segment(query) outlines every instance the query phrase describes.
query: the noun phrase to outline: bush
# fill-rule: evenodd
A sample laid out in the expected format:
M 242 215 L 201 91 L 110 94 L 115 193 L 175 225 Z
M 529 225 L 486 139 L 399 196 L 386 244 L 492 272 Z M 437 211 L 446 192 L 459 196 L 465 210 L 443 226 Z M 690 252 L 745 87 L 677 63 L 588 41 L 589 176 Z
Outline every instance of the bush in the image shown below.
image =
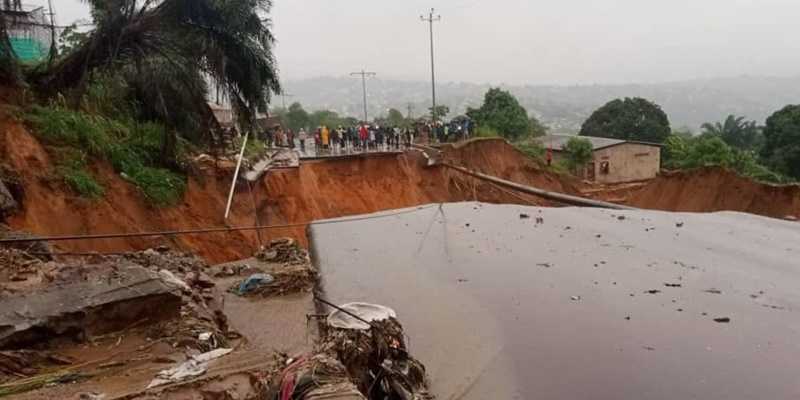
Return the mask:
M 475 134 L 476 137 L 491 138 L 501 137 L 501 135 L 498 131 L 491 127 L 487 126 L 479 126 Z
M 703 135 L 696 137 L 684 137 L 673 134 L 665 141 L 663 166 L 667 168 L 680 169 L 689 169 L 707 166 L 719 166 L 732 169 L 743 176 L 749 177 L 757 181 L 771 183 L 789 183 L 793 180 L 773 171 L 761 164 L 753 152 L 739 150 L 728 145 L 718 135 Z
M 185 181 L 184 177 L 162 168 L 142 167 L 127 174 L 131 181 L 137 185 L 142 191 L 146 198 L 152 203 L 158 206 L 164 206 L 176 204 L 182 197 L 186 187 Z
M 520 142 L 514 144 L 516 148 L 529 157 L 540 161 L 544 160 L 546 154 L 546 150 L 539 141 L 532 140 Z
M 60 167 L 58 170 L 67 185 L 81 196 L 90 199 L 96 199 L 102 197 L 104 193 L 104 188 L 94 179 L 93 175 L 84 168 Z
M 577 173 L 590 161 L 592 160 L 593 154 L 593 145 L 586 139 L 578 137 L 573 137 L 565 144 L 563 149 L 566 155 L 566 166 L 571 170 Z
M 122 173 L 142 190 L 146 198 L 154 204 L 161 206 L 173 204 L 180 200 L 185 189 L 185 179 L 180 175 L 158 166 L 162 140 L 167 133 L 163 125 L 150 122 L 141 123 L 129 118 L 122 121 L 115 120 L 100 116 L 78 112 L 55 106 L 51 107 L 34 106 L 24 117 L 34 128 L 34 132 L 47 144 L 59 147 L 59 153 L 70 155 L 61 163 L 59 170 L 73 189 L 82 194 L 87 193 L 97 196 L 97 188 L 88 181 L 92 175 L 85 171 L 85 160 L 90 156 L 104 159 L 110 162 L 116 171 Z

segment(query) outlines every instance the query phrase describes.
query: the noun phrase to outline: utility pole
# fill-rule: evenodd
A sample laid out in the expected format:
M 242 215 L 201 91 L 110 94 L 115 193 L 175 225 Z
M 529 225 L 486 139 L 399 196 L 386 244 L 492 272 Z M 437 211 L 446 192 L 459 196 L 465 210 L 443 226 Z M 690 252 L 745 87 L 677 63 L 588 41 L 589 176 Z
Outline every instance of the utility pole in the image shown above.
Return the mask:
M 57 54 L 56 31 L 55 11 L 53 7 L 52 0 L 48 0 L 48 4 L 50 21 L 51 39 L 51 43 L 49 55 L 48 64 L 52 64 Z
M 432 106 L 431 110 L 432 122 L 435 123 L 437 118 L 436 115 L 436 96 L 435 75 L 434 52 L 433 27 L 433 23 L 441 21 L 441 16 L 439 15 L 434 16 L 435 9 L 431 7 L 430 13 L 428 17 L 422 16 L 420 17 L 422 21 L 429 23 L 430 31 L 430 39 L 431 61 L 431 70 L 432 92 Z
M 412 115 L 413 105 L 412 103 L 408 103 L 407 106 L 408 114 L 407 112 L 407 117 L 410 121 L 412 119 Z
M 364 113 L 364 123 L 368 123 L 368 113 L 367 100 L 366 81 L 366 77 L 373 77 L 377 75 L 375 72 L 368 72 L 363 70 L 359 72 L 354 72 L 349 75 L 354 76 L 361 76 L 362 80 L 363 101 Z
M 286 97 L 294 97 L 294 95 L 283 92 L 281 93 L 282 105 L 284 111 L 288 111 L 288 109 L 286 107 Z

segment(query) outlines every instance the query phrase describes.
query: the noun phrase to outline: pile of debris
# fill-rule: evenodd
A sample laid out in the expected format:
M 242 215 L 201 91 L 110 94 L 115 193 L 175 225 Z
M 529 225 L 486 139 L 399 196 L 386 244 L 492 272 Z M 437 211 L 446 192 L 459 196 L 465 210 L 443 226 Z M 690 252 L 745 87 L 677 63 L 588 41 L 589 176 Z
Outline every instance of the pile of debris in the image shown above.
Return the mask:
M 160 278 L 181 288 L 182 297 L 179 322 L 165 321 L 153 326 L 150 333 L 150 337 L 168 338 L 174 347 L 191 349 L 204 352 L 227 346 L 228 340 L 239 336 L 229 330 L 227 318 L 223 312 L 223 294 L 219 291 L 214 282 L 205 272 L 211 267 L 204 261 L 193 254 L 175 252 L 163 246 L 156 249 L 150 249 L 140 252 L 135 252 L 116 257 L 115 261 L 119 263 L 134 263 L 157 273 Z
M 230 288 L 231 292 L 244 296 L 253 296 L 270 297 L 302 292 L 308 292 L 312 290 L 318 279 L 318 273 L 311 263 L 308 252 L 300 246 L 294 239 L 286 238 L 273 240 L 254 255 L 256 259 L 266 265 L 257 269 L 247 268 L 251 273 L 247 278 Z M 240 273 L 245 270 L 241 267 L 236 271 L 231 267 L 227 267 L 230 275 Z
M 55 352 L 65 348 L 101 342 L 113 336 L 119 342 L 123 336 L 140 335 L 152 345 L 160 343 L 187 357 L 194 357 L 225 347 L 235 335 L 229 332 L 226 318 L 222 311 L 222 295 L 204 271 L 209 266 L 197 257 L 173 252 L 165 248 L 111 257 L 82 258 L 66 262 L 44 261 L 21 250 L 5 248 L 0 250 L 0 355 L 0 393 L 28 390 L 49 383 L 51 378 L 65 379 L 65 375 L 39 374 L 55 366 L 73 364 L 70 360 Z
M 402 326 L 396 318 L 394 311 L 386 307 L 364 303 L 351 303 L 336 308 L 321 324 L 322 339 L 314 354 L 293 360 L 283 372 L 280 381 L 272 387 L 270 400 L 297 399 L 307 400 L 327 398 L 348 399 L 381 399 L 426 400 L 435 398 L 429 391 L 424 366 L 408 354 Z
M 296 240 L 289 238 L 281 238 L 273 240 L 266 246 L 261 248 L 255 255 L 258 260 L 269 263 L 280 263 L 286 265 L 303 265 L 310 264 L 310 258 L 307 250 L 303 249 Z

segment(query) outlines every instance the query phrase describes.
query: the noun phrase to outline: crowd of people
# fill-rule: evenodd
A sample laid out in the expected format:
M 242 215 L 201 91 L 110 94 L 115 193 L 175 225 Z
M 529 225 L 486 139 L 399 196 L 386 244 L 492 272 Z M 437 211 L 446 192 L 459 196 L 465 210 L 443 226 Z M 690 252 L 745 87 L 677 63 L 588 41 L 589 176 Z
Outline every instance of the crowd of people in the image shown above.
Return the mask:
M 299 150 L 302 154 L 342 154 L 373 151 L 395 151 L 410 147 L 421 138 L 430 143 L 437 143 L 450 142 L 469 138 L 471 128 L 469 120 L 455 121 L 449 123 L 417 124 L 409 127 L 389 126 L 381 126 L 377 124 L 363 124 L 347 127 L 342 126 L 332 127 L 322 125 L 313 130 L 301 128 L 297 131 L 276 126 L 265 130 L 260 137 L 268 147 L 282 147 Z

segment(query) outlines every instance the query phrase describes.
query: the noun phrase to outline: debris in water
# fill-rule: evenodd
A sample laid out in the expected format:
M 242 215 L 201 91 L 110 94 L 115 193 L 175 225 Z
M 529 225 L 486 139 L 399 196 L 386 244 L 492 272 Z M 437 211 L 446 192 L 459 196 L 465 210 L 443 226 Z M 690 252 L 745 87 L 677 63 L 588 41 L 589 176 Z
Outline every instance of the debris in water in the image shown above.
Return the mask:
M 706 290 L 703 292 L 714 294 L 722 294 L 722 291 L 718 289 L 713 288 L 711 289 Z
M 684 225 L 684 223 L 682 222 L 678 222 L 677 224 L 676 222 L 676 227 L 679 228 L 683 227 Z
M 182 364 L 169 369 L 160 371 L 147 387 L 148 389 L 170 383 L 180 382 L 184 380 L 202 375 L 207 371 L 209 362 L 226 355 L 233 351 L 232 349 L 217 349 L 212 351 L 194 356 Z
M 630 316 L 626 316 L 625 319 L 625 320 L 630 321 L 631 319 L 631 317 Z
M 678 288 L 682 287 L 682 284 L 666 283 L 665 282 L 664 286 L 672 288 Z
M 530 215 L 523 213 L 522 212 L 519 216 L 520 219 L 529 219 L 530 217 Z
M 542 217 L 537 217 L 536 220 L 536 224 L 544 224 L 544 218 Z
M 616 218 L 621 221 L 626 219 L 627 218 L 623 215 L 621 215 Z
M 250 276 L 240 283 L 237 294 L 244 295 L 254 291 L 259 288 L 270 284 L 275 280 L 273 276 L 268 274 L 258 273 Z
M 732 320 L 730 318 L 726 317 L 723 317 L 719 318 L 715 318 L 714 321 L 718 323 L 728 323 Z
M 662 292 L 660 290 L 652 289 L 653 290 L 648 290 L 644 292 L 647 294 L 657 294 Z
M 571 296 L 571 300 L 574 301 L 579 301 L 581 300 L 581 296 Z
M 538 263 L 537 266 L 538 266 L 546 268 L 550 268 L 552 265 L 549 263 Z
M 655 351 L 656 349 L 654 347 L 648 346 L 643 346 L 643 349 L 650 351 Z

